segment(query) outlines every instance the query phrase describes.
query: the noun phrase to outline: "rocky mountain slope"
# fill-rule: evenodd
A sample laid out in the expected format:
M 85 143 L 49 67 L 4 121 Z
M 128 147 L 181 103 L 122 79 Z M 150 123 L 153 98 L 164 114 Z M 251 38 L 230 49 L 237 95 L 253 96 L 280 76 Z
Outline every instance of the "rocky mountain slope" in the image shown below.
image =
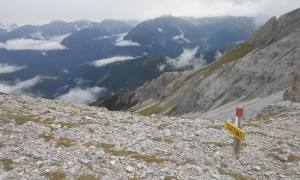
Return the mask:
M 232 137 L 223 127 L 225 120 L 220 121 L 213 119 L 185 119 L 173 117 L 153 116 L 142 116 L 127 112 L 110 112 L 105 109 L 81 105 L 76 105 L 68 102 L 55 100 L 37 99 L 24 96 L 12 96 L 0 94 L 0 179 L 98 179 L 233 179 L 300 179 L 300 103 L 282 102 L 269 106 L 256 118 L 245 120 L 243 129 L 246 133 L 246 138 L 242 145 L 240 157 L 237 161 L 232 155 Z
M 300 8 L 281 16 L 277 21 L 276 17 L 271 18 L 268 22 L 251 35 L 247 41 L 226 51 L 225 55 L 221 57 L 218 61 L 199 69 L 182 73 L 178 77 L 176 73 L 166 73 L 154 80 L 137 89 L 134 96 L 131 101 L 138 103 L 130 110 L 144 114 L 184 115 L 187 117 L 196 117 L 204 114 L 203 113 L 227 106 L 227 107 L 234 107 L 238 104 L 250 105 L 253 101 L 258 102 L 255 106 L 250 106 L 246 115 L 254 115 L 260 111 L 265 105 L 282 100 L 284 92 L 292 87 L 292 81 L 300 71 Z M 214 114 L 206 113 L 207 117 L 213 117 Z M 300 91 L 298 87 L 293 91 Z M 226 117 L 226 113 L 219 116 Z M 168 81 L 171 77 L 172 81 Z

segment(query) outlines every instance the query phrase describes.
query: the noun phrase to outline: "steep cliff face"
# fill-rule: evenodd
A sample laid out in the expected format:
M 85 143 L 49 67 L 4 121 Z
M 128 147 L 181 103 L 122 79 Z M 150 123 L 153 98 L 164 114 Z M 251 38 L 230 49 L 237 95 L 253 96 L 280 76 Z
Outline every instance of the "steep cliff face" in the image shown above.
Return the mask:
M 280 17 L 277 21 L 274 16 L 266 24 L 259 29 L 244 43 L 234 48 L 217 61 L 205 67 L 192 71 L 178 74 L 179 77 L 166 84 L 158 83 L 154 79 L 153 83 L 146 84 L 142 87 L 136 90 L 134 98 L 140 103 L 130 110 L 144 114 L 148 114 L 157 113 L 167 115 L 181 115 L 198 112 L 199 113 L 208 111 L 234 101 L 240 103 L 258 98 L 262 98 L 280 92 L 284 91 L 291 87 L 294 74 L 300 71 L 300 8 Z M 158 93 L 152 93 L 144 89 L 159 89 Z

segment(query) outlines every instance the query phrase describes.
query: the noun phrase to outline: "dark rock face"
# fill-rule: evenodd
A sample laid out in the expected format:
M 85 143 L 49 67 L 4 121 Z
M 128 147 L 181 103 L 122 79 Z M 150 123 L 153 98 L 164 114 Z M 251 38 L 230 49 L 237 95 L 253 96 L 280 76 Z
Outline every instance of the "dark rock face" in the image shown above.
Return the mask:
M 115 95 L 101 98 L 94 102 L 90 104 L 91 106 L 104 107 L 108 109 L 109 110 L 115 111 L 126 110 L 131 107 L 135 105 L 137 102 L 133 100 L 134 93 L 132 92 L 128 92 L 124 93 L 119 93 Z

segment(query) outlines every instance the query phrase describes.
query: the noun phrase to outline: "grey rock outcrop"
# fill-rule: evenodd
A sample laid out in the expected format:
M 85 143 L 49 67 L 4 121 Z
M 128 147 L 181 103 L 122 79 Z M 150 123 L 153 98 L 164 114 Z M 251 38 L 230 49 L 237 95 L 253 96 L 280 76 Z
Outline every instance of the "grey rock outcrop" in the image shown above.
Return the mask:
M 253 45 L 258 46 L 264 45 L 265 43 L 273 41 L 279 40 L 287 36 L 294 31 L 299 28 L 300 28 L 300 8 L 298 8 L 288 13 L 283 15 L 277 20 L 276 16 L 271 18 L 265 24 L 252 34 L 248 40 L 246 42 Z
M 183 74 L 179 72 L 167 72 L 165 73 L 164 73 L 157 78 L 149 82 L 147 82 L 142 86 L 137 89 L 135 93 L 134 99 L 139 102 L 152 98 L 165 98 L 166 94 L 165 96 L 166 89 L 168 89 L 171 87 L 168 87 L 172 81 L 173 82 L 176 79 L 180 77 Z
M 276 26 L 277 22 L 277 18 L 275 17 L 271 17 L 269 21 L 267 21 L 264 25 L 254 32 L 246 42 L 252 45 L 259 46 L 265 44 L 267 42 L 272 40 L 274 31 L 275 31 Z
M 275 41 L 276 40 L 278 40 L 284 37 L 285 37 L 291 33 L 296 29 L 299 29 L 300 27 L 300 8 L 299 8 L 281 16 L 278 20 L 274 34 Z

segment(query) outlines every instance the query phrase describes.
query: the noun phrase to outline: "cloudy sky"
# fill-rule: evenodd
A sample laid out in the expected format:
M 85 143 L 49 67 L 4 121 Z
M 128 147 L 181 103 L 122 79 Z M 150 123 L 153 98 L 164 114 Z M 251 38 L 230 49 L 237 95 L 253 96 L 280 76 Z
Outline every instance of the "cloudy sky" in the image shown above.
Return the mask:
M 241 16 L 257 16 L 261 17 L 270 16 L 278 16 L 294 9 L 300 7 L 300 0 L 0 0 L 0 22 L 5 24 L 12 23 L 33 23 L 37 24 L 44 23 L 54 20 L 59 20 L 72 21 L 80 19 L 86 19 L 96 21 L 100 21 L 106 18 L 121 19 L 132 19 L 143 20 L 169 14 L 177 16 L 192 16 L 196 17 L 228 15 Z

